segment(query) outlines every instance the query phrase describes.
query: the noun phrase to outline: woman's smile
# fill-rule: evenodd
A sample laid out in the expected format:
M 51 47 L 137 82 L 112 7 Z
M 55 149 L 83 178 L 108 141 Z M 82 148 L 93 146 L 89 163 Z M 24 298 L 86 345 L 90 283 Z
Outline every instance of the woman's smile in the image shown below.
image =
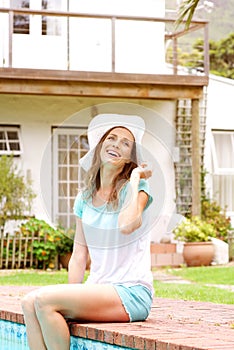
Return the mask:
M 112 157 L 117 158 L 121 157 L 120 153 L 115 151 L 115 150 L 110 149 L 106 149 L 108 150 L 106 151 L 108 155 L 110 155 Z

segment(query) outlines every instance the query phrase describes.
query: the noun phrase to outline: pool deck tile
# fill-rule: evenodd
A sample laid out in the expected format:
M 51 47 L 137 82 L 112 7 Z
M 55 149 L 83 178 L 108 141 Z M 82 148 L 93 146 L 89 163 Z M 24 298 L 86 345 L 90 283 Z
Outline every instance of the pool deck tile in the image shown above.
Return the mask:
M 158 298 L 154 298 L 152 310 L 149 317 L 145 322 L 124 323 L 85 323 L 77 321 L 72 321 L 68 323 L 72 334 L 81 337 L 135 349 L 146 350 L 234 350 L 234 305 L 217 304 L 206 302 L 196 302 Z M 11 321 L 20 323 L 24 323 L 21 307 L 21 299 L 24 294 L 38 287 L 0 286 L 0 318 Z

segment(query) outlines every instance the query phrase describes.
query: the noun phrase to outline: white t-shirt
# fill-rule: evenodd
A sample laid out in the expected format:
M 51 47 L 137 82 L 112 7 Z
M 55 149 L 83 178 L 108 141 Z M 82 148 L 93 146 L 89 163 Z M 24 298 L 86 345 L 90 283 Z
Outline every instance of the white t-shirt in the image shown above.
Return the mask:
M 150 241 L 149 220 L 149 211 L 147 210 L 152 201 L 152 197 L 150 196 L 147 181 L 141 179 L 138 187 L 138 191 L 145 191 L 148 195 L 148 202 L 142 214 L 142 223 L 141 227 L 131 234 L 127 235 L 120 232 L 118 228 L 118 215 L 125 200 L 128 189 L 129 182 L 126 183 L 120 192 L 118 209 L 115 210 L 106 205 L 95 207 L 92 203 L 92 198 L 85 200 L 81 191 L 75 201 L 74 208 L 74 212 L 82 221 L 83 229 L 91 260 L 90 274 L 86 283 L 123 284 L 127 286 L 140 285 L 146 286 L 153 294 L 153 280 L 151 270 Z

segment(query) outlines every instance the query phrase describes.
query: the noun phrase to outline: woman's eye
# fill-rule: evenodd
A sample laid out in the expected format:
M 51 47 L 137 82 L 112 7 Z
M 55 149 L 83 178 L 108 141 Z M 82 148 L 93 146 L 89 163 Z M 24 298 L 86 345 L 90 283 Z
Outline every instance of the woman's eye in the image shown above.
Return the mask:
M 124 146 L 130 147 L 128 146 L 130 146 L 129 143 L 130 142 L 124 141 L 123 142 Z

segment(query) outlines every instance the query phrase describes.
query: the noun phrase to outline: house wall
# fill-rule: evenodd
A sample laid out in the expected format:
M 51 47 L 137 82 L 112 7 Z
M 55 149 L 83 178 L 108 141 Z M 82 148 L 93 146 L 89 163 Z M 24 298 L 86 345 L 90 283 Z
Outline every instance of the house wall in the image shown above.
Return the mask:
M 209 75 L 209 85 L 207 91 L 207 131 L 206 135 L 205 156 L 205 167 L 208 171 L 207 182 L 208 190 L 210 193 L 212 186 L 212 179 L 209 175 L 212 171 L 212 160 L 211 145 L 212 137 L 211 135 L 212 129 L 227 130 L 234 130 L 234 124 L 233 120 L 234 116 L 233 97 L 234 89 L 234 80 L 220 77 L 213 75 Z
M 210 75 L 209 78 L 208 94 L 207 107 L 207 124 L 208 128 L 213 129 L 233 129 L 234 127 L 233 117 L 234 117 L 233 95 L 234 89 L 234 80 L 220 77 L 214 75 Z
M 23 153 L 20 157 L 23 171 L 26 176 L 30 176 L 33 182 L 33 187 L 37 195 L 34 204 L 33 212 L 36 216 L 49 222 L 55 221 L 52 214 L 53 194 L 53 182 L 51 140 L 52 128 L 60 125 L 76 127 L 86 127 L 92 116 L 101 113 L 137 114 L 144 118 L 146 125 L 146 131 L 143 141 L 143 153 L 150 162 L 153 168 L 153 176 L 150 181 L 154 201 L 151 209 L 152 213 L 152 220 L 153 240 L 158 242 L 167 229 L 171 214 L 175 210 L 174 168 L 173 161 L 174 133 L 175 103 L 171 101 L 157 101 L 135 100 L 131 102 L 127 100 L 91 98 L 84 98 L 14 95 L 0 95 L 0 124 L 20 125 L 23 148 Z
M 141 21 L 117 20 L 115 30 L 115 70 L 118 72 L 161 73 L 165 70 L 164 35 L 164 23 L 143 22 Z M 71 69 L 92 70 L 96 70 L 111 71 L 111 24 L 109 20 L 99 21 L 101 20 L 85 19 L 77 21 L 76 19 L 71 21 L 72 26 L 70 31 L 71 35 L 71 42 L 70 46 L 71 50 Z M 75 0 L 70 0 L 70 10 L 74 12 L 79 12 L 97 14 L 111 14 L 128 16 L 159 17 L 164 17 L 165 13 L 165 0 L 145 0 L 144 2 L 140 0 L 112 0 L 90 1 L 82 0 L 78 2 Z M 85 32 L 85 38 L 76 34 L 81 32 Z
M 47 27 L 48 31 L 46 35 L 42 35 L 42 17 L 33 15 L 29 17 L 30 29 L 29 34 L 14 33 L 12 40 L 12 66 L 16 68 L 67 69 L 73 70 L 110 72 L 112 68 L 112 23 L 110 19 L 79 18 L 70 18 L 68 23 L 66 17 L 47 17 Z M 158 23 L 142 21 L 116 20 L 115 29 L 115 71 L 132 73 L 161 73 L 165 71 L 164 36 L 164 23 Z M 78 13 L 103 14 L 154 17 L 164 17 L 165 9 L 165 0 L 147 0 L 143 2 L 139 0 L 115 0 L 83 1 L 69 0 L 69 12 Z M 0 43 L 0 66 L 9 66 L 9 37 L 8 14 L 0 14 L 0 34 L 2 39 Z M 60 11 L 66 11 L 68 7 L 68 1 L 62 0 L 52 4 L 48 1 L 48 9 Z M 41 10 L 41 0 L 34 0 L 30 2 L 30 9 Z M 0 6 L 10 7 L 10 0 L 0 0 Z
M 228 130 L 234 132 L 234 109 L 233 105 L 234 87 L 234 80 L 221 77 L 213 75 L 209 75 L 209 84 L 207 92 L 207 127 L 205 151 L 205 168 L 207 172 L 206 181 L 207 192 L 213 197 L 215 196 L 213 185 L 214 180 L 213 171 L 214 171 L 212 163 L 212 130 Z M 228 177 L 229 185 L 226 184 L 224 189 L 224 184 L 220 183 L 219 191 L 222 193 L 223 200 L 222 207 L 225 205 L 225 197 L 228 201 L 228 192 L 231 197 L 233 190 L 233 180 L 234 168 L 232 174 Z M 234 226 L 234 211 L 229 209 L 228 214 L 231 218 L 232 226 Z M 233 198 L 231 202 L 229 198 L 229 203 L 233 202 Z M 231 153 L 234 150 L 230 150 Z M 225 157 L 225 153 L 223 156 Z
M 213 75 L 209 75 L 209 85 L 207 91 L 207 131 L 206 135 L 205 156 L 205 168 L 207 169 L 208 173 L 212 172 L 212 165 L 211 142 L 211 133 L 212 129 L 227 130 L 234 130 L 234 124 L 233 120 L 234 116 L 233 95 L 234 91 L 234 80 L 220 77 Z M 208 175 L 208 189 L 210 192 L 212 185 L 212 180 Z

